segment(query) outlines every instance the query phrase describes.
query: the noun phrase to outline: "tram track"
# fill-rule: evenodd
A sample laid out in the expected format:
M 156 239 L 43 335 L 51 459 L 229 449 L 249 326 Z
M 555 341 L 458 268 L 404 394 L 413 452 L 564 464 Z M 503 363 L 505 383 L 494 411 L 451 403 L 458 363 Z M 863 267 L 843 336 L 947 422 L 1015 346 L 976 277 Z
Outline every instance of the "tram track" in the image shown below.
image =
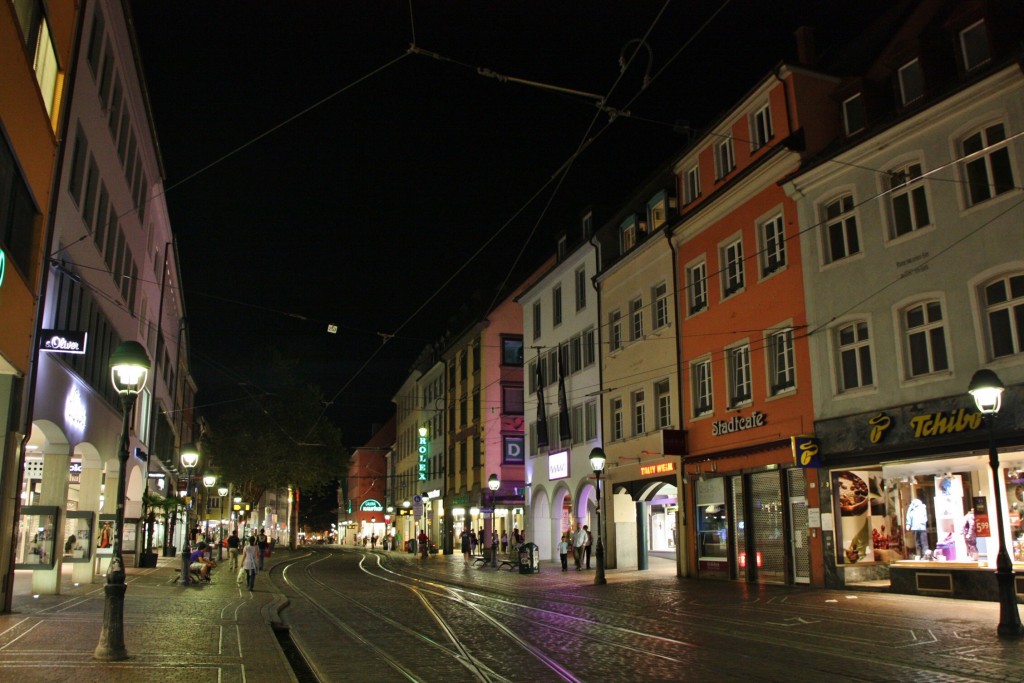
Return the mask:
M 314 560 L 298 560 L 281 570 L 282 579 L 288 587 L 302 597 L 333 625 L 390 666 L 415 680 L 414 667 L 404 664 L 361 634 L 370 618 L 382 623 L 393 633 L 402 633 L 456 661 L 478 681 L 501 683 L 512 680 L 495 672 L 496 666 L 484 663 L 495 659 L 494 652 L 507 654 L 512 647 L 521 652 L 515 659 L 517 669 L 524 673 L 522 680 L 557 680 L 576 683 L 582 679 L 560 658 L 569 643 L 573 650 L 595 647 L 643 660 L 656 659 L 670 666 L 683 664 L 681 660 L 669 653 L 640 645 L 652 642 L 671 648 L 690 648 L 691 644 L 620 627 L 570 614 L 518 604 L 508 596 L 493 597 L 419 577 L 405 575 L 383 566 L 378 555 L 364 554 L 358 561 L 358 569 L 366 577 L 383 582 L 389 595 L 394 597 L 396 588 L 410 591 L 441 637 L 424 633 L 421 624 L 413 626 L 383 614 L 375 600 L 376 591 L 362 590 L 358 598 L 349 595 L 317 576 L 318 567 L 334 555 L 324 555 Z M 348 607 L 357 607 L 364 617 L 358 628 L 338 618 L 339 609 L 330 606 L 338 598 Z M 531 637 L 521 636 L 513 624 Z M 546 676 L 538 676 L 540 668 L 547 672 Z M 524 654 L 534 665 L 525 664 Z
M 869 676 L 855 675 L 869 645 L 843 627 L 841 636 L 827 624 L 843 618 L 828 606 L 804 604 L 793 607 L 773 592 L 722 605 L 708 596 L 668 590 L 646 591 L 647 600 L 623 601 L 622 594 L 632 592 L 629 586 L 618 586 L 617 600 L 597 596 L 566 582 L 566 591 L 537 592 L 528 581 L 488 583 L 483 574 L 440 575 L 411 563 L 389 561 L 389 555 L 345 550 L 322 555 L 293 570 L 292 579 L 302 576 L 304 597 L 335 617 L 339 612 L 358 610 L 358 630 L 377 620 L 387 630 L 413 638 L 466 671 L 469 680 L 499 683 L 522 680 L 583 681 L 608 676 L 594 660 L 631 662 L 630 678 L 608 680 L 678 680 L 683 671 L 702 671 L 728 641 L 729 657 L 717 661 L 713 670 L 720 680 L 742 680 L 742 672 L 759 671 L 763 680 L 776 680 L 770 670 L 783 677 L 790 666 L 785 652 L 816 654 L 825 658 L 808 670 L 836 680 L 921 680 L 940 674 L 962 681 L 995 681 L 984 673 L 962 677 L 950 672 L 942 652 L 944 646 L 922 632 L 904 645 L 889 640 L 888 648 L 903 652 L 888 661 L 875 661 Z M 397 619 L 378 608 L 380 599 L 402 601 L 401 591 L 408 591 L 415 597 L 421 619 Z M 359 582 L 359 593 L 345 595 L 337 588 L 336 565 L 347 554 L 352 573 L 380 583 Z M 405 664 L 411 680 L 438 680 L 437 675 L 422 674 L 418 664 Z M 516 649 L 515 666 L 503 665 L 493 652 Z M 895 628 L 919 630 L 919 619 L 903 617 Z M 921 656 L 909 656 L 906 647 L 923 648 Z M 776 652 L 767 660 L 753 653 Z M 677 676 L 665 678 L 666 671 L 677 671 Z M 818 618 L 804 623 L 800 615 Z
M 438 663 L 423 655 L 424 647 L 429 651 L 456 664 L 469 675 L 469 679 L 483 683 L 512 683 L 511 679 L 499 674 L 465 644 L 465 628 L 459 629 L 431 603 L 428 591 L 411 587 L 432 627 L 424 628 L 423 619 L 413 619 L 409 622 L 386 615 L 379 605 L 347 594 L 313 574 L 316 566 L 332 556 L 327 553 L 317 558 L 296 558 L 280 568 L 281 580 L 289 590 L 305 599 L 306 603 L 333 627 L 372 656 L 371 662 L 388 666 L 408 681 L 436 681 Z M 396 634 L 403 634 L 408 641 L 418 645 L 415 649 L 395 646 Z M 347 608 L 357 608 L 360 617 L 355 624 L 338 616 L 352 613 Z M 413 662 L 397 653 L 412 651 L 419 653 Z M 365 635 L 369 632 L 388 634 L 387 639 Z M 373 596 L 376 592 L 363 590 L 363 596 Z M 388 642 L 390 647 L 381 646 L 376 642 Z M 576 682 L 573 677 L 561 679 Z M 377 622 L 377 628 L 372 628 L 372 622 Z

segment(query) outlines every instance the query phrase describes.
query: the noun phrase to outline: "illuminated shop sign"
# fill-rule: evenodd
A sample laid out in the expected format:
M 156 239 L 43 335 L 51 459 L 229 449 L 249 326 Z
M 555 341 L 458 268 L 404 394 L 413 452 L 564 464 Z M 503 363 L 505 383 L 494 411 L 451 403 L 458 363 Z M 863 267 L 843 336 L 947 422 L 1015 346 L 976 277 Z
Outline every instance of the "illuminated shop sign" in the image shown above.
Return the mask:
M 72 386 L 65 400 L 64 413 L 66 424 L 79 432 L 83 432 L 86 426 L 87 420 L 87 412 L 85 403 L 80 391 L 77 386 Z
M 429 450 L 428 431 L 426 427 L 420 427 L 418 439 L 418 460 L 417 481 L 426 481 L 428 478 L 428 462 Z
M 728 420 L 715 421 L 712 425 L 712 436 L 719 436 L 727 434 L 761 427 L 765 425 L 767 421 L 767 415 L 758 411 L 754 411 L 751 415 L 746 417 L 734 416 Z
M 794 464 L 799 467 L 808 468 L 817 468 L 821 466 L 820 447 L 819 440 L 812 436 L 792 436 L 791 442 L 794 460 Z
M 669 462 L 665 462 L 640 466 L 640 472 L 641 476 L 651 476 L 668 474 L 676 471 L 675 463 L 670 461 Z
M 907 422 L 911 431 L 912 437 L 916 439 L 959 433 L 979 429 L 983 423 L 982 414 L 978 412 L 972 412 L 963 408 L 947 411 L 943 411 L 911 416 Z M 886 412 L 880 412 L 867 421 L 871 428 L 869 438 L 872 443 L 878 443 L 882 441 L 895 422 Z
M 80 355 L 86 352 L 87 332 L 83 332 L 60 330 L 49 330 L 43 329 L 40 336 L 40 351 L 58 353 L 64 353 Z
M 552 481 L 569 477 L 569 451 L 558 451 L 549 454 L 548 459 L 548 478 Z
M 374 499 L 368 499 L 360 503 L 359 510 L 365 512 L 383 512 L 384 509 L 382 504 L 378 501 Z
M 503 439 L 503 462 L 507 464 L 521 464 L 524 462 L 525 448 L 524 449 L 525 441 L 523 436 L 505 436 Z

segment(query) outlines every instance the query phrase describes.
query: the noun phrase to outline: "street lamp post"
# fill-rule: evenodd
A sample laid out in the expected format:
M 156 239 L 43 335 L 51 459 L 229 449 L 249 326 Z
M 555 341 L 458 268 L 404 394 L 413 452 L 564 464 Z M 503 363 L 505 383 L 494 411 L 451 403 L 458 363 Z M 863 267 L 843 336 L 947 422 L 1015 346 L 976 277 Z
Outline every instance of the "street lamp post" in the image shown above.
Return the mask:
M 197 465 L 199 458 L 199 452 L 194 444 L 186 444 L 180 448 L 180 462 L 186 469 L 187 475 L 186 486 L 184 532 L 180 584 L 186 586 L 190 584 L 190 542 L 191 528 L 190 519 L 192 476 L 193 468 Z
M 1002 638 L 1020 638 L 1024 632 L 1018 609 L 1015 587 L 1015 576 L 1005 540 L 1001 490 L 1003 483 L 999 469 L 999 459 L 994 436 L 994 423 L 1001 406 L 1001 397 L 1005 387 L 997 375 L 992 370 L 980 369 L 973 375 L 968 390 L 973 397 L 979 410 L 988 422 L 989 442 L 989 464 L 992 472 L 997 524 L 997 531 L 999 536 L 996 575 L 998 585 L 1000 609 L 1000 619 L 997 629 L 998 636 Z
M 496 493 L 500 486 L 500 480 L 497 474 L 491 474 L 488 480 L 488 487 L 491 492 L 491 567 L 497 568 L 497 552 L 496 513 L 495 503 L 496 497 Z
M 223 560 L 223 549 L 224 545 L 223 540 L 226 535 L 224 521 L 224 498 L 228 495 L 230 490 L 227 486 L 222 485 L 218 488 L 219 502 L 219 513 L 220 515 L 218 523 L 218 561 Z
M 601 476 L 606 464 L 606 455 L 600 447 L 594 447 L 589 457 L 591 466 L 597 478 L 596 506 L 597 522 L 596 569 L 594 582 L 596 586 L 606 584 L 605 570 L 601 508 Z
M 123 613 L 126 588 L 122 549 L 126 468 L 129 451 L 129 429 L 132 412 L 138 395 L 146 385 L 150 362 L 145 350 L 138 342 L 128 341 L 118 346 L 111 356 L 109 362 L 112 383 L 120 398 L 122 409 L 122 425 L 118 448 L 119 473 L 116 496 L 115 530 L 112 548 L 112 555 L 106 576 L 104 617 L 99 641 L 94 651 L 94 659 L 102 661 L 120 661 L 129 658 L 124 642 L 124 630 Z
M 217 478 L 215 474 L 207 473 L 202 479 L 206 492 L 204 497 L 205 517 L 205 539 L 208 545 L 211 549 L 210 555 L 212 561 L 212 552 L 210 526 L 209 522 L 210 508 L 209 500 L 211 496 L 211 489 L 215 486 Z

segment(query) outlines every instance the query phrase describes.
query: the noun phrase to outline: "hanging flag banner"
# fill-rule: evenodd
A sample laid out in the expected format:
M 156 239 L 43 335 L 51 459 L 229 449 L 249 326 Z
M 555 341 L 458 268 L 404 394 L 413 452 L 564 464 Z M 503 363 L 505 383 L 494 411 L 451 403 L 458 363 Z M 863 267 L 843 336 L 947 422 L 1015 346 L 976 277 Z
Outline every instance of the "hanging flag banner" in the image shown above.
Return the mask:
M 565 366 L 561 344 L 558 349 L 559 381 L 559 392 L 558 396 L 559 410 L 559 437 L 562 442 L 571 441 L 571 429 L 565 384 Z
M 538 358 L 536 373 L 537 395 L 537 444 L 538 448 L 545 448 L 549 446 L 548 429 L 543 391 L 543 374 L 541 369 L 543 364 Z

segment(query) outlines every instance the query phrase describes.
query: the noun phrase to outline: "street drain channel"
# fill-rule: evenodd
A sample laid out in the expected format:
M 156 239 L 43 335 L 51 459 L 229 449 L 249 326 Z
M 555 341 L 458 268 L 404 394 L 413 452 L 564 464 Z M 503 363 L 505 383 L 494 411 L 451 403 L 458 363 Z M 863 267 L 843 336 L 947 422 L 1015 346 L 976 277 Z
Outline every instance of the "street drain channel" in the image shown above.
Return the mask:
M 321 683 L 311 668 L 303 655 L 291 638 L 289 628 L 282 626 L 274 626 L 273 630 L 276 637 L 296 678 L 299 683 Z

